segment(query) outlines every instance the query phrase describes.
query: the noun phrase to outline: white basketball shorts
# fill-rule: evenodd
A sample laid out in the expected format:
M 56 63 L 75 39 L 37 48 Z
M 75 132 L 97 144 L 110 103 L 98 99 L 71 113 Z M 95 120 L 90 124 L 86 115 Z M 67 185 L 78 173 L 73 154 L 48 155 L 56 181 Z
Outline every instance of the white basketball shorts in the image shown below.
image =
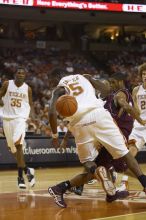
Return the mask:
M 26 120 L 21 118 L 17 118 L 15 119 L 3 119 L 3 127 L 5 135 L 7 141 L 8 147 L 10 147 L 12 153 L 15 153 L 16 151 L 15 143 L 17 143 L 18 141 L 18 143 L 23 145 L 24 141 L 26 125 Z
M 136 141 L 135 142 L 135 144 L 138 150 L 139 150 L 143 147 L 146 142 L 146 126 L 144 126 L 140 124 L 135 120 L 134 122 L 134 126 L 131 133 L 129 137 L 129 141 L 132 140 Z
M 123 136 L 118 127 L 115 123 L 112 117 L 108 111 L 103 108 L 98 108 L 84 115 L 78 123 L 73 126 L 69 126 L 69 130 L 71 131 L 75 138 L 75 143 L 76 141 L 78 155 L 81 163 L 83 163 L 89 161 L 93 161 L 98 154 L 98 148 L 95 143 L 99 143 L 102 144 L 113 157 L 115 159 L 121 158 L 129 152 L 126 145 L 126 141 Z

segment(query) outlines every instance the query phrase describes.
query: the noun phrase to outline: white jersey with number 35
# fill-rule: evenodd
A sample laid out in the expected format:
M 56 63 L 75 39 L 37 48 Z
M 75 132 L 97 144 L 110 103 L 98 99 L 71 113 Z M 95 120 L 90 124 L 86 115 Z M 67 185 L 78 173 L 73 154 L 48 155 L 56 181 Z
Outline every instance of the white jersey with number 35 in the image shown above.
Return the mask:
M 58 85 L 60 88 L 60 86 L 65 88 L 68 94 L 75 97 L 77 101 L 78 105 L 78 108 L 76 113 L 72 116 L 67 118 L 67 120 L 72 121 L 74 121 L 74 119 L 78 119 L 83 115 L 88 112 L 91 111 L 96 108 L 102 108 L 104 104 L 102 100 L 97 98 L 95 94 L 95 90 L 92 85 L 84 76 L 78 74 L 76 75 L 72 75 L 64 77 L 61 79 Z
M 13 80 L 9 80 L 9 82 L 7 90 L 5 95 L 3 98 L 4 105 L 3 108 L 3 118 L 5 119 L 9 119 L 22 118 L 26 119 L 29 117 L 30 109 L 28 93 L 28 85 L 25 83 L 23 83 L 23 85 L 19 87 L 16 86 Z

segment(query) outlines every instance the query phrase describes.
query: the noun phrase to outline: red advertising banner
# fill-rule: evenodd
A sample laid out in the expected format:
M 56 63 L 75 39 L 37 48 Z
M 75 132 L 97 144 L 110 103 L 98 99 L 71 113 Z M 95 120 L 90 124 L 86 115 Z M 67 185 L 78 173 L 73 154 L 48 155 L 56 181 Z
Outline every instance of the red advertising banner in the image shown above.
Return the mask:
M 0 0 L 0 4 L 6 5 L 29 6 L 39 7 L 52 8 L 67 9 L 82 10 L 107 11 L 126 12 L 135 12 L 142 13 L 146 12 L 146 5 L 130 4 L 109 3 L 102 3 L 92 2 L 76 1 L 58 0 Z
M 34 0 L 34 6 L 45 7 L 54 8 L 71 9 L 86 10 L 90 10 L 113 11 L 122 11 L 122 4 L 103 3 L 83 2 L 72 1 L 54 0 L 50 1 L 44 0 Z

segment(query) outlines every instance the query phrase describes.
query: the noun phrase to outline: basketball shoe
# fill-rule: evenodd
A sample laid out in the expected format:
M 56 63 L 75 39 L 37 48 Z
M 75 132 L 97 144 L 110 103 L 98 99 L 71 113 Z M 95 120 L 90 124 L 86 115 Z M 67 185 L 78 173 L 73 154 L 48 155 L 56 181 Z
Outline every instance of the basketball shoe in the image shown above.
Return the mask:
M 21 189 L 26 189 L 26 187 L 25 182 L 23 177 L 18 177 L 17 181 L 18 179 L 18 187 Z
M 29 184 L 31 187 L 34 187 L 35 183 L 35 179 L 34 174 L 35 172 L 33 168 L 28 168 L 27 171 L 27 173 L 26 173 Z
M 64 200 L 63 196 L 64 192 L 62 188 L 60 186 L 56 185 L 57 186 L 49 187 L 48 190 L 49 194 L 54 198 L 55 203 L 59 206 L 63 208 L 66 208 L 67 206 Z
M 83 185 L 76 187 L 72 187 L 69 191 L 73 192 L 77 195 L 80 195 L 81 196 L 83 192 L 84 185 Z
M 127 196 L 127 192 L 125 191 L 116 191 L 115 195 L 108 195 L 107 193 L 106 197 L 106 201 L 109 203 L 110 203 L 118 199 L 122 199 L 126 198 L 129 194 Z
M 87 184 L 90 185 L 94 184 L 98 181 L 96 179 L 92 179 L 90 180 L 89 180 Z
M 120 184 L 118 188 L 117 186 L 116 190 L 119 192 L 121 192 L 121 197 L 119 198 L 127 198 L 125 197 L 129 196 L 129 189 L 128 180 L 128 176 L 124 175 Z
M 108 177 L 108 175 L 105 167 L 102 166 L 98 167 L 95 171 L 95 176 L 99 177 L 103 187 L 106 193 L 106 201 L 109 202 L 109 203 L 121 198 L 124 198 L 128 195 L 124 192 L 126 191 L 117 191 L 116 188 L 113 183 Z
M 112 165 L 108 170 L 111 178 L 112 182 L 115 183 L 117 179 L 117 173 Z
M 100 180 L 104 189 L 107 194 L 108 195 L 112 196 L 116 194 L 116 188 L 112 182 L 108 177 L 108 175 L 105 167 L 101 166 L 99 167 L 95 170 L 95 176 L 98 178 L 96 179 L 100 178 Z

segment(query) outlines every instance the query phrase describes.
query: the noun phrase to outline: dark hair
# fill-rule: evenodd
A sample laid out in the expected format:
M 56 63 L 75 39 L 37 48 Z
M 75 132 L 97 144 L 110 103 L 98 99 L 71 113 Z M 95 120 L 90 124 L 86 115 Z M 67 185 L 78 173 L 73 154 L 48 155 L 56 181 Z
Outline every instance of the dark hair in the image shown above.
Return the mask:
M 145 69 L 146 71 L 146 63 L 144 63 L 138 67 L 138 72 L 142 78 L 142 74 Z
M 15 73 L 19 72 L 20 70 L 24 70 L 26 73 L 26 69 L 22 66 L 18 66 Z
M 119 72 L 117 73 L 115 73 L 110 76 L 110 78 L 114 78 L 113 79 L 121 81 L 119 80 L 125 80 L 126 79 L 126 75 L 123 74 Z

